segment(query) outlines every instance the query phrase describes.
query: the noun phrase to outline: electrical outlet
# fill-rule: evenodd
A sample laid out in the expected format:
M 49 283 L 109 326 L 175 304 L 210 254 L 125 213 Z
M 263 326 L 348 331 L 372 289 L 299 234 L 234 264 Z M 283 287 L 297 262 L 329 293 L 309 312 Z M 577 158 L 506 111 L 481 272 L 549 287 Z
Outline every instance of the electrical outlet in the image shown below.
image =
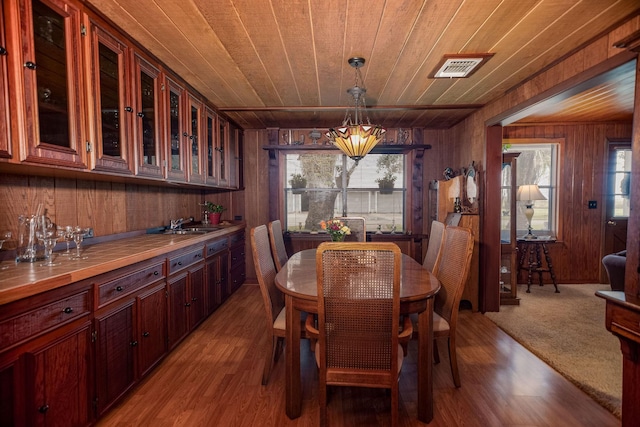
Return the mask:
M 84 238 L 92 238 L 94 237 L 93 228 L 88 228 L 87 227 L 86 232 L 83 237 Z
M 596 209 L 597 207 L 597 201 L 593 200 L 589 200 L 591 201 L 588 201 L 588 208 L 591 209 Z

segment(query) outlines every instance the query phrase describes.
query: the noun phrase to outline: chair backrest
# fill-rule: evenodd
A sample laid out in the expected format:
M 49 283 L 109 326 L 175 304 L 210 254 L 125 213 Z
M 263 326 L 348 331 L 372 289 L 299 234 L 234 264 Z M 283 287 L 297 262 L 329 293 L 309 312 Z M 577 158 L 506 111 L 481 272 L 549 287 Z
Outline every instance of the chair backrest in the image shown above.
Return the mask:
M 282 229 L 280 220 L 276 220 L 268 223 L 269 238 L 271 247 L 271 250 L 277 271 L 279 271 L 289 258 L 286 250 L 284 242 Z
M 269 328 L 272 328 L 276 318 L 284 306 L 284 299 L 282 293 L 276 288 L 275 281 L 276 271 L 272 256 L 267 229 L 266 225 L 261 225 L 251 229 L 251 242 L 253 258 L 256 272 L 261 291 L 266 312 L 266 317 Z
M 339 217 L 335 219 L 341 220 L 344 224 L 350 228 L 352 238 L 347 240 L 354 240 L 360 242 L 366 242 L 366 225 L 364 217 Z
M 440 256 L 434 273 L 441 283 L 441 288 L 435 298 L 434 311 L 448 322 L 452 331 L 455 327 L 460 300 L 469 274 L 474 242 L 473 234 L 469 228 L 450 226 L 445 228 L 443 241 Z
M 374 243 L 346 242 L 342 243 L 324 242 L 317 248 L 316 263 L 318 286 L 318 317 L 320 374 L 326 373 L 327 384 L 353 383 L 350 385 L 389 384 L 394 375 L 397 382 L 398 358 L 398 337 L 399 325 L 401 252 L 397 245 L 390 243 Z M 381 374 L 386 380 L 381 381 Z
M 429 271 L 433 272 L 437 263 L 444 236 L 445 224 L 439 221 L 433 220 L 431 226 L 427 249 L 423 263 L 423 267 Z

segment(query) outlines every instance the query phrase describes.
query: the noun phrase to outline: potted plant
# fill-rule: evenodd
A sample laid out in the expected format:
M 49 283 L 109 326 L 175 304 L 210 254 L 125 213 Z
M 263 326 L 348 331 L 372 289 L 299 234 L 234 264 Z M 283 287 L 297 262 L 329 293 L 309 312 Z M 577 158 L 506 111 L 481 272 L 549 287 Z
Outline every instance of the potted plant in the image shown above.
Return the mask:
M 391 194 L 397 178 L 396 174 L 401 172 L 402 168 L 402 159 L 401 155 L 387 154 L 378 157 L 376 164 L 377 168 L 377 172 L 383 172 L 383 176 L 375 180 L 379 186 L 381 194 Z
M 394 175 L 389 173 L 385 173 L 383 177 L 375 180 L 378 184 L 381 194 L 391 194 L 395 184 L 397 177 Z
M 290 184 L 292 189 L 293 194 L 300 194 L 304 192 L 302 189 L 306 188 L 307 184 L 307 180 L 306 179 L 302 174 L 298 173 L 294 173 L 289 181 Z
M 221 204 L 216 204 L 209 201 L 204 201 L 203 205 L 207 213 L 210 224 L 215 225 L 219 224 L 220 220 L 221 214 L 225 209 Z

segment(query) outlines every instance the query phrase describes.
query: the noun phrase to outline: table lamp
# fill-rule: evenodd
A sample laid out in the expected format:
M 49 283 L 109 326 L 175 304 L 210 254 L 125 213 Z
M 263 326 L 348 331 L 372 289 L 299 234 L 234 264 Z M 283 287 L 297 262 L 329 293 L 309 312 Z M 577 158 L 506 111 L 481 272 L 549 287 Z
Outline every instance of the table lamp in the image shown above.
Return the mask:
M 541 192 L 537 184 L 531 184 L 529 185 L 523 185 L 519 187 L 517 193 L 516 200 L 521 201 L 525 201 L 525 215 L 527 219 L 528 223 L 528 233 L 522 238 L 527 239 L 535 239 L 538 237 L 532 234 L 532 219 L 534 212 L 533 208 L 533 204 L 535 200 L 547 200 Z

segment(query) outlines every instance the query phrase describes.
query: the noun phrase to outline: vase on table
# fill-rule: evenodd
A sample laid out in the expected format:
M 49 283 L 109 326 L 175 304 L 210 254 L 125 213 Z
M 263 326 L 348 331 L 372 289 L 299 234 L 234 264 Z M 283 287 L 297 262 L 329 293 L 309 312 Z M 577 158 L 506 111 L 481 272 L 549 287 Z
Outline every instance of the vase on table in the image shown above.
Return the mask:
M 340 242 L 344 241 L 345 237 L 345 234 L 332 234 L 331 237 L 332 241 L 335 242 Z

